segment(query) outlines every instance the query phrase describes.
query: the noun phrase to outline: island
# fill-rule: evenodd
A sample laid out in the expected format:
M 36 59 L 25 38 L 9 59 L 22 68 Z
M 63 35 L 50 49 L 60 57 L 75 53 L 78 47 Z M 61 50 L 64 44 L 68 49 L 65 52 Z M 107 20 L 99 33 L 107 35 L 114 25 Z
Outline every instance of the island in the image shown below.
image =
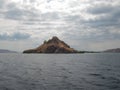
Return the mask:
M 14 51 L 4 49 L 0 49 L 0 53 L 16 53 L 18 52 Z
M 102 52 L 109 53 L 120 53 L 120 48 L 113 48 L 115 49 L 109 49 Z
M 43 44 L 36 48 L 23 51 L 23 53 L 78 53 L 78 51 L 72 48 L 67 44 L 63 41 L 58 38 L 59 37 L 53 36 L 52 39 L 47 40 L 49 41 L 44 41 Z

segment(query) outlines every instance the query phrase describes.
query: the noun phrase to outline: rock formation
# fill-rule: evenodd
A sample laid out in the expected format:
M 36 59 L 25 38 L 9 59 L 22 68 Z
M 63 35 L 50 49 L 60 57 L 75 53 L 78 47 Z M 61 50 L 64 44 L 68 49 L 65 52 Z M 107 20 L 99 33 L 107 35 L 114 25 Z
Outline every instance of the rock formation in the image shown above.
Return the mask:
M 47 41 L 43 41 L 45 42 L 40 46 L 34 49 L 31 49 L 23 51 L 23 53 L 77 53 L 77 51 L 72 48 L 70 48 L 70 46 L 65 43 L 65 42 L 60 40 L 60 39 L 55 36 L 53 38 Z

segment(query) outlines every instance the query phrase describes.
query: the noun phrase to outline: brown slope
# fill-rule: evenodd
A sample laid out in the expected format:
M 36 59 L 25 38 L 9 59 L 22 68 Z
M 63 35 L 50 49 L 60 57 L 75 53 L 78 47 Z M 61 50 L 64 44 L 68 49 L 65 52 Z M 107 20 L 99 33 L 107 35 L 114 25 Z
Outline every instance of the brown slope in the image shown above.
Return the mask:
M 65 42 L 60 40 L 60 39 L 55 36 L 53 38 L 47 41 L 43 41 L 45 42 L 40 46 L 34 49 L 31 49 L 23 51 L 23 53 L 77 53 L 77 51 L 72 48 L 70 48 L 70 46 L 65 43 Z

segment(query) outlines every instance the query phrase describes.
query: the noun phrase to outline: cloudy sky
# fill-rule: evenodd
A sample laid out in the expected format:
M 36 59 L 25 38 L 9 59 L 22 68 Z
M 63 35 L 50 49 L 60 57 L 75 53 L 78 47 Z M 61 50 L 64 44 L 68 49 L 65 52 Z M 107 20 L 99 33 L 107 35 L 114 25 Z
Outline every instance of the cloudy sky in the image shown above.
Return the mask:
M 47 40 L 53 36 L 57 36 L 61 39 L 65 41 L 67 43 L 72 47 L 78 50 L 101 50 L 120 47 L 120 0 L 0 0 L 0 48 L 2 49 L 6 49 L 18 51 L 23 51 L 24 49 L 33 48 L 39 46 L 45 40 Z

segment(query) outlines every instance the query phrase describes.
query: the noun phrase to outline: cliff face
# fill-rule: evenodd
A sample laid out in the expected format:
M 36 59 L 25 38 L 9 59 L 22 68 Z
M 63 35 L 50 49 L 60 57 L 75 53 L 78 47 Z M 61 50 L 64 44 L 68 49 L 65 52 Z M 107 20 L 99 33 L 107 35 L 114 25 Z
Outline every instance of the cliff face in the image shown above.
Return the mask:
M 40 46 L 34 49 L 31 49 L 23 51 L 23 53 L 77 53 L 77 51 L 72 48 L 70 48 L 70 46 L 65 43 L 65 42 L 60 40 L 60 39 L 55 36 L 53 38 L 47 41 L 43 41 L 45 42 Z

